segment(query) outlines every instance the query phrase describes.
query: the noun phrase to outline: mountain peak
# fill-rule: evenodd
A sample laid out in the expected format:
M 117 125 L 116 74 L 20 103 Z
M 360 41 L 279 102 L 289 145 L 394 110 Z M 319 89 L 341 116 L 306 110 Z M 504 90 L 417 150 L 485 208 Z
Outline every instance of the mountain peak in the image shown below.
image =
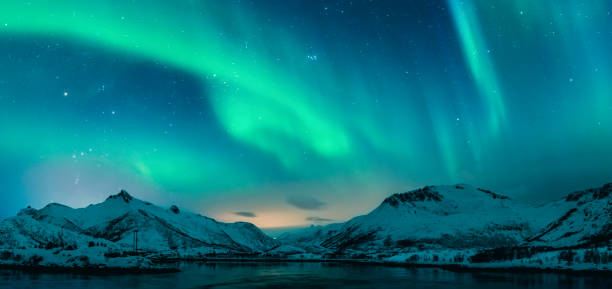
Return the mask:
M 433 186 L 426 186 L 426 187 L 415 190 L 409 192 L 401 193 L 397 193 L 387 198 L 383 202 L 383 204 L 388 204 L 392 206 L 397 208 L 400 203 L 411 202 L 423 202 L 427 201 L 440 202 L 445 197 L 433 189 Z
M 509 200 L 510 198 L 504 195 L 498 194 L 495 193 L 489 190 L 484 189 L 480 188 L 477 188 L 477 190 L 484 193 L 489 195 L 490 196 L 494 199 L 496 199 Z
M 128 203 L 132 200 L 134 199 L 127 191 L 122 189 L 118 194 L 109 196 L 109 199 L 121 199 L 125 202 Z
M 507 200 L 511 199 L 506 196 L 492 192 L 492 191 L 480 188 L 476 188 L 472 186 L 464 184 L 459 184 L 451 186 L 426 186 L 422 188 L 407 192 L 394 194 L 383 201 L 383 203 L 397 208 L 401 203 L 427 202 L 441 202 L 446 199 L 451 198 L 451 199 L 459 197 L 464 198 L 469 195 L 480 198 L 482 193 L 487 196 L 493 199 Z
M 38 211 L 36 210 L 30 206 L 28 206 L 25 208 L 20 210 L 18 214 L 18 216 L 23 215 L 32 215 L 36 213 Z

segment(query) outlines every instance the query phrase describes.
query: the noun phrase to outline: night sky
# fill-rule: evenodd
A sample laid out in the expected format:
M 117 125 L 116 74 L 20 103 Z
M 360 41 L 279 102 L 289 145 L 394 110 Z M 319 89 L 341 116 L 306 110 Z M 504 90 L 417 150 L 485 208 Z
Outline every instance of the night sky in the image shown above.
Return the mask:
M 2 0 L 0 4 L 0 217 L 8 217 L 29 204 L 37 208 L 54 201 L 77 207 L 102 200 L 123 187 L 137 197 L 166 206 L 173 204 L 225 221 L 249 221 L 263 227 L 294 226 L 342 221 L 375 208 L 387 195 L 425 185 L 467 183 L 534 203 L 558 198 L 574 190 L 598 186 L 612 179 L 612 2 L 604 0 L 583 1 L 533 0 L 491 1 L 480 0 L 416 1 L 164 1 Z

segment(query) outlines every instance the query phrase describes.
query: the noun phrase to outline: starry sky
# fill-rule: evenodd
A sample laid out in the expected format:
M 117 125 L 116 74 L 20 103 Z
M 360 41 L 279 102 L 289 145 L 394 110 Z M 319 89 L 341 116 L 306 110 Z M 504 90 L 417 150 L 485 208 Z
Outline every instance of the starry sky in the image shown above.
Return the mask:
M 341 221 L 373 209 L 387 195 L 425 185 L 468 183 L 533 203 L 554 199 L 574 190 L 598 186 L 612 179 L 612 1 L 513 0 L 509 1 L 461 0 L 376 1 L 268 0 L 257 1 L 67 0 L 2 0 L 0 8 L 0 218 L 16 214 L 20 208 L 58 202 L 77 207 L 102 200 L 123 187 L 137 197 L 166 206 L 172 204 L 225 221 L 248 221 L 262 227 L 300 226 Z

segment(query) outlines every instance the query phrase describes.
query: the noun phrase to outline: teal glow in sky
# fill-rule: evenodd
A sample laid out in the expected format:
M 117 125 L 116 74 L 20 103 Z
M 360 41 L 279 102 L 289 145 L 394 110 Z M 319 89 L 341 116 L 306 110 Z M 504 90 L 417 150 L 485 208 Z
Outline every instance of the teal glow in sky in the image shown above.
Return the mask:
M 40 206 L 52 201 L 79 207 L 99 200 L 123 187 L 138 197 L 166 205 L 173 203 L 225 221 L 244 220 L 266 227 L 301 225 L 317 220 L 341 220 L 371 210 L 388 194 L 430 184 L 469 183 L 522 199 L 542 201 L 609 181 L 612 176 L 612 59 L 612 4 L 608 1 L 368 1 L 6 1 L 0 3 L 0 186 L 0 216 L 9 216 L 27 205 Z

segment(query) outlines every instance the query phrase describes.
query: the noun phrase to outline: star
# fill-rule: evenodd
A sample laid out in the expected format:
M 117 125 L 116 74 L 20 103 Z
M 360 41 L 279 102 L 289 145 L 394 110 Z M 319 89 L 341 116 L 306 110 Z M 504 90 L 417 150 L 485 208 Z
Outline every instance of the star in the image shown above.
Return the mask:
M 307 55 L 307 60 L 312 61 L 316 61 L 318 60 L 318 56 L 315 54 L 311 55 Z

